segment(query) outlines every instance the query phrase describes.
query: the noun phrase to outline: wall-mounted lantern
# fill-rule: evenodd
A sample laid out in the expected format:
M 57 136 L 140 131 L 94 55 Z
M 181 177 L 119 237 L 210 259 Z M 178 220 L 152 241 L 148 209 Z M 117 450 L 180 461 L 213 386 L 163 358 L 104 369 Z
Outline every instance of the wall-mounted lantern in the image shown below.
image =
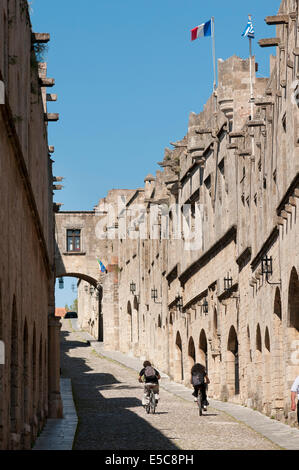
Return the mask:
M 157 290 L 156 288 L 152 288 L 151 291 L 151 299 L 155 300 L 153 301 L 156 302 L 156 300 L 158 297 Z
M 89 285 L 85 284 L 84 289 L 87 294 L 88 292 L 88 286 Z
M 136 284 L 132 281 L 130 284 L 130 291 L 134 296 L 134 294 L 136 290 Z
M 271 285 L 281 285 L 281 280 L 277 283 L 269 282 L 268 278 L 273 274 L 272 259 L 272 257 L 268 257 L 267 255 L 262 258 L 261 265 L 262 275 L 265 275 L 267 283 Z
M 91 295 L 93 295 L 94 291 L 94 286 L 90 286 L 89 290 Z
M 206 299 L 204 299 L 203 303 L 199 305 L 202 307 L 202 310 L 204 314 L 208 314 L 208 303 Z
M 59 278 L 59 289 L 64 289 L 64 280 L 61 276 L 61 278 Z
M 227 291 L 231 289 L 232 287 L 232 277 L 229 277 L 229 273 L 228 273 L 226 278 L 224 278 L 224 290 Z
M 182 295 L 181 297 L 178 293 L 175 299 L 177 309 L 181 312 L 182 312 L 183 306 L 183 300 Z
M 265 273 L 266 277 L 267 279 L 268 277 L 268 276 L 272 275 L 273 272 L 272 267 L 272 257 L 268 257 L 267 255 L 262 258 L 262 272 L 263 276 Z

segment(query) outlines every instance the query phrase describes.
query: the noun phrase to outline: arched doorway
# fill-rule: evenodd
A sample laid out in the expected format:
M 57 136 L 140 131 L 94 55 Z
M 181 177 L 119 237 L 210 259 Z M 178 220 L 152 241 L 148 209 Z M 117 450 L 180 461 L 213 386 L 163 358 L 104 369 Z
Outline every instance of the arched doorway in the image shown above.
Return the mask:
M 136 332 L 134 335 L 135 339 L 136 337 L 136 342 L 139 343 L 140 335 L 140 327 L 139 310 L 139 306 L 137 298 L 137 296 L 134 296 L 133 306 L 134 308 L 134 313 L 136 317 Z M 133 324 L 135 323 L 134 321 Z
M 192 337 L 190 337 L 188 345 L 188 368 L 191 372 L 191 369 L 195 363 L 196 361 L 196 357 L 194 341 Z
M 31 436 L 32 440 L 32 445 L 36 437 L 37 433 L 37 431 L 36 426 L 34 422 L 35 420 L 37 410 L 36 409 L 37 383 L 37 379 L 36 375 L 37 369 L 37 360 L 36 353 L 37 355 L 36 340 L 36 330 L 35 325 L 34 323 L 33 330 L 32 351 L 31 359 L 32 369 L 32 374 L 31 378 L 32 382 L 31 386 L 32 394 L 32 411 L 33 419 Z
M 264 380 L 264 402 L 263 411 L 269 414 L 271 410 L 271 355 L 270 336 L 268 327 L 267 326 L 265 331 L 264 350 L 264 374 L 263 372 Z
M 239 350 L 237 334 L 234 326 L 231 326 L 228 337 L 227 348 L 226 374 L 228 391 L 230 396 L 237 395 L 240 393 L 239 370 Z
M 24 425 L 23 434 L 23 446 L 27 444 L 28 439 L 29 417 L 29 410 L 30 378 L 29 361 L 29 357 L 28 328 L 26 319 L 25 318 L 23 333 L 23 395 L 22 399 L 23 403 L 22 409 L 23 413 L 23 427 Z
M 133 340 L 133 327 L 132 310 L 130 301 L 128 301 L 127 306 L 127 335 L 128 347 L 130 351 Z
M 168 331 L 169 337 L 169 372 L 171 377 L 173 378 L 174 376 L 174 347 L 173 328 L 173 312 L 170 312 L 169 315 L 169 333 Z
M 288 372 L 287 376 L 289 381 L 287 384 L 288 388 L 295 379 L 299 374 L 298 354 L 299 342 L 299 282 L 297 270 L 294 266 L 291 271 L 288 293 L 288 356 L 287 360 L 288 364 Z
M 42 336 L 40 336 L 39 351 L 38 372 L 38 403 L 37 408 L 38 420 L 40 428 L 41 428 L 44 416 L 43 410 L 42 405 L 43 407 L 43 398 L 44 400 L 43 393 L 44 386 L 43 365 L 43 345 Z
M 252 376 L 254 375 L 254 371 L 252 361 L 252 357 L 251 338 L 249 325 L 247 325 L 246 346 L 246 351 L 247 355 L 246 360 L 246 376 L 247 396 L 248 398 L 252 398 L 254 394 L 254 385 L 252 382 Z
M 209 388 L 209 393 L 218 398 L 220 394 L 221 382 L 221 378 L 220 374 L 221 368 L 221 343 L 219 331 L 219 323 L 218 312 L 215 306 L 214 308 L 213 317 L 213 326 L 212 330 L 213 334 L 211 346 L 212 350 L 211 358 L 212 366 L 209 363 L 209 377 L 211 381 Z
M 158 316 L 157 325 L 156 335 L 157 339 L 157 346 L 155 349 L 157 353 L 156 356 L 157 360 L 160 360 L 160 363 L 164 361 L 165 357 L 163 346 L 164 346 L 163 336 L 162 325 L 162 321 L 160 313 Z
M 75 309 L 74 304 L 77 297 L 77 309 L 78 319 L 71 319 L 71 321 L 77 323 L 78 327 L 86 330 L 99 341 L 104 341 L 104 320 L 102 308 L 103 289 L 96 279 L 83 273 L 73 272 L 61 272 L 56 274 L 56 279 L 65 278 L 75 278 L 77 286 L 76 290 L 73 295 L 74 300 L 71 310 Z M 57 297 L 61 297 L 60 293 L 60 289 L 56 289 L 56 307 L 64 307 L 65 304 L 61 305 L 58 305 Z M 70 285 L 70 280 L 66 283 Z M 68 290 L 70 290 L 70 286 L 68 286 Z M 74 288 L 75 290 L 75 284 L 73 284 Z M 70 292 L 68 292 L 69 297 Z
M 199 360 L 198 358 L 199 363 L 203 365 L 206 369 L 206 370 L 208 374 L 208 357 L 207 338 L 204 329 L 202 329 L 200 333 L 199 342 Z
M 262 368 L 263 370 L 262 353 L 262 342 L 260 326 L 258 323 L 256 331 L 256 338 L 255 361 L 255 370 L 256 374 L 255 375 L 256 381 L 255 406 L 261 410 L 262 405 L 263 387 L 262 388 L 263 380 L 263 373 Z
M 273 407 L 277 409 L 283 409 L 283 386 L 285 373 L 283 365 L 283 337 L 282 314 L 282 308 L 280 290 L 277 286 L 275 293 L 273 312 L 273 345 L 271 355 L 271 367 L 272 375 L 271 379 L 272 387 L 272 399 Z
M 18 345 L 18 322 L 16 306 L 16 301 L 14 297 L 13 302 L 12 310 L 11 327 L 11 340 L 10 363 L 10 433 L 18 433 L 18 413 L 19 405 L 18 401 L 19 391 L 19 368 Z
M 294 330 L 293 333 L 293 338 L 298 340 L 299 326 L 299 282 L 298 275 L 297 271 L 295 267 L 293 267 L 291 273 L 289 284 L 288 299 L 288 309 L 289 327 Z
M 1 287 L 1 283 L 0 285 L 0 341 L 3 341 L 0 345 L 0 360 L 1 358 L 0 367 L 0 449 L 2 449 L 3 433 L 3 425 L 4 427 L 3 418 L 3 414 L 4 400 L 3 396 L 4 390 L 4 379 L 3 372 L 4 366 L 3 361 L 4 363 L 5 350 L 3 332 L 3 319 L 2 302 Z
M 175 350 L 174 371 L 174 379 L 178 381 L 183 381 L 184 379 L 184 374 L 183 355 L 182 342 L 181 337 L 179 332 L 178 331 L 176 335 Z

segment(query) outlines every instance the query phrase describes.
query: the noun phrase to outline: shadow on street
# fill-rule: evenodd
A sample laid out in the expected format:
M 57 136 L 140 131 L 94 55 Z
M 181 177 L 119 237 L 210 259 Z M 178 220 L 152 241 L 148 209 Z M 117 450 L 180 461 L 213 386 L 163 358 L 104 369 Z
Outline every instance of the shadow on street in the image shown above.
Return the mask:
M 69 333 L 63 329 L 61 333 L 61 370 L 62 376 L 72 378 L 73 394 L 78 416 L 78 424 L 73 449 L 78 450 L 177 450 L 176 446 L 169 439 L 130 409 L 142 406 L 141 400 L 136 397 L 135 390 L 140 391 L 140 387 L 119 382 L 112 374 L 93 372 L 84 358 L 70 357 L 67 353 L 76 348 L 90 347 L 82 341 L 71 341 L 67 340 Z M 121 390 L 127 390 L 130 396 L 125 396 L 107 399 L 100 393 L 104 390 L 114 389 L 116 393 Z M 157 415 L 167 413 L 156 411 Z

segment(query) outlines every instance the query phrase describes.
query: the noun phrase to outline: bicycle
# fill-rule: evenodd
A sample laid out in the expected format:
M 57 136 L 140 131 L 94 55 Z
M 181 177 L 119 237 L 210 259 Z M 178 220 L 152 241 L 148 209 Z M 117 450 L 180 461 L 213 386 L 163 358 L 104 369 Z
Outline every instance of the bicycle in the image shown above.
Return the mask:
M 205 411 L 206 411 L 206 405 L 203 405 L 202 391 L 201 388 L 198 391 L 197 401 L 199 412 L 199 416 L 202 416 L 202 412 Z
M 201 390 L 198 390 L 197 402 L 199 411 L 199 415 L 202 416 L 203 407 L 202 402 L 202 394 Z
M 154 388 L 156 384 L 147 384 L 146 387 L 150 389 L 148 398 L 148 402 L 145 406 L 146 412 L 149 414 L 151 411 L 153 415 L 154 413 L 155 415 L 156 404 L 155 393 L 154 395 L 153 388 Z

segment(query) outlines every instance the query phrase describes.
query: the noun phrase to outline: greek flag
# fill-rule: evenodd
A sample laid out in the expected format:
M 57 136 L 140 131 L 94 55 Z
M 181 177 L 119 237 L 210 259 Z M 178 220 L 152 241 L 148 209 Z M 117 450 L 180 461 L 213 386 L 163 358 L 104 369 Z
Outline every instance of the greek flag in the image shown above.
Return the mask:
M 99 264 L 100 273 L 101 272 L 103 273 L 106 272 L 106 268 L 102 262 L 97 258 L 97 260 Z
M 242 37 L 246 37 L 254 39 L 255 36 L 253 35 L 255 34 L 254 29 L 251 18 L 251 16 L 249 16 L 248 22 L 246 27 L 243 33 L 242 32 Z

